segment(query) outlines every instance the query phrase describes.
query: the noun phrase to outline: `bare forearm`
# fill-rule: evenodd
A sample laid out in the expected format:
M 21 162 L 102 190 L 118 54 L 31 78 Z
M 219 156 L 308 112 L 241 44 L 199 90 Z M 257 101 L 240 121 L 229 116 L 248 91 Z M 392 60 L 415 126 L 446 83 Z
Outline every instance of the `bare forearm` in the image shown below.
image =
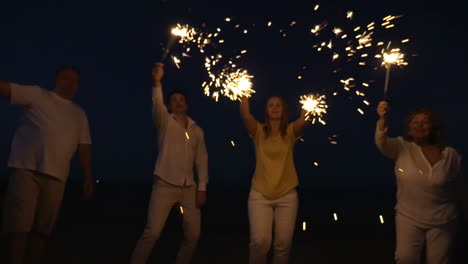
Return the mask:
M 383 131 L 384 130 L 388 127 L 388 122 L 386 118 L 380 118 L 378 122 L 378 126 L 379 130 Z
M 91 145 L 87 144 L 84 144 L 79 146 L 78 155 L 79 161 L 85 178 L 92 178 L 92 168 L 91 149 Z
M 306 111 L 302 109 L 301 114 L 301 115 L 294 123 L 294 133 L 296 137 L 300 137 L 303 133 L 304 129 L 306 125 Z
M 0 97 L 10 98 L 11 94 L 11 87 L 10 83 L 6 82 L 1 82 L 0 80 Z

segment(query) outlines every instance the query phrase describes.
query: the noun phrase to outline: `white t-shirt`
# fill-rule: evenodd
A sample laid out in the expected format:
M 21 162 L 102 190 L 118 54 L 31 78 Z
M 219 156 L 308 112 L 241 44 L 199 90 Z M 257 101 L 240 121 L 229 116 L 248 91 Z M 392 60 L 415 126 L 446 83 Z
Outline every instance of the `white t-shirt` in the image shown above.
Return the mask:
M 15 133 L 13 141 L 8 166 L 14 168 L 18 168 L 34 170 L 51 176 L 63 181 L 67 180 L 69 172 L 70 162 L 77 149 L 79 144 L 91 144 L 91 140 L 90 135 L 87 116 L 81 107 L 51 91 L 45 90 L 37 86 L 26 86 L 15 84 L 11 84 L 11 95 L 10 99 L 12 104 L 24 105 L 25 108 L 18 127 Z

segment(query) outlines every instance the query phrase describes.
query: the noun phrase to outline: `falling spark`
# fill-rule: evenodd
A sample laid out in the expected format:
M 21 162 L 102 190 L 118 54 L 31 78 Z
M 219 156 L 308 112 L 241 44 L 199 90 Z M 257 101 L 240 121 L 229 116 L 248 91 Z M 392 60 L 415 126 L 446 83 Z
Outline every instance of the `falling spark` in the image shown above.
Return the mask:
M 182 214 L 184 214 L 184 211 L 182 206 L 179 206 L 180 212 Z
M 370 104 L 368 101 L 364 100 L 363 99 L 363 103 L 369 106 Z
M 228 17 L 226 18 L 225 19 L 226 22 L 230 22 L 231 20 L 232 19 Z
M 300 76 L 296 77 L 300 80 L 302 79 L 302 76 Z
M 353 11 L 348 11 L 347 13 L 347 17 L 348 19 L 352 19 L 353 17 Z
M 311 30 L 311 32 L 317 35 L 318 35 L 319 32 L 325 28 L 328 24 L 327 22 L 321 22 L 323 23 L 314 26 Z
M 247 53 L 247 50 L 243 50 L 242 49 L 241 54 L 243 54 Z
M 317 11 L 319 8 L 319 4 L 316 4 L 314 8 L 314 11 Z
M 304 95 L 300 97 L 300 103 L 302 106 L 302 110 L 303 108 L 306 112 L 306 120 L 312 120 L 313 125 L 317 119 L 320 123 L 324 124 L 326 123 L 322 120 L 323 114 L 327 113 L 327 109 L 328 107 L 325 101 L 326 96 L 322 95 L 318 96 L 319 95 L 308 94 L 310 95 Z
M 338 217 L 336 213 L 333 213 L 334 219 L 336 221 L 338 221 Z
M 235 146 L 235 142 L 231 140 L 231 144 L 234 148 Z
M 314 164 L 317 168 L 319 166 L 318 162 L 314 162 Z
M 96 180 L 96 183 L 100 183 L 100 180 Z
M 269 22 L 267 24 L 269 28 L 272 24 L 272 22 Z
M 404 172 L 404 170 L 400 168 L 398 168 L 398 171 L 403 172 Z
M 356 110 L 362 115 L 364 115 L 364 111 L 359 108 Z
M 384 224 L 384 219 L 382 215 L 379 215 L 380 220 L 381 224 Z
M 347 36 L 347 34 L 345 34 L 340 38 L 345 39 Z
M 341 28 L 334 28 L 333 31 L 334 34 L 338 36 L 339 35 L 344 32 L 343 31 Z
M 305 221 L 302 223 L 302 227 L 303 231 L 307 231 L 306 230 L 307 225 Z
M 303 142 L 304 142 L 304 140 L 301 136 L 300 141 Z
M 188 132 L 186 130 L 185 135 L 188 140 L 190 139 Z
M 246 34 L 248 33 L 248 30 L 244 30 L 243 33 Z
M 372 40 L 371 35 L 372 37 L 373 32 L 371 32 L 367 34 L 365 33 L 367 32 L 364 32 L 361 37 L 360 37 L 358 41 L 360 45 L 365 45 L 370 44 L 370 43 Z
M 179 70 L 180 68 L 180 63 L 181 61 L 175 56 L 171 56 L 171 58 L 172 58 L 174 63 Z
M 335 60 L 339 57 L 339 54 L 335 53 L 334 52 L 333 59 L 332 58 L 333 62 Z
M 395 27 L 395 25 L 393 24 L 391 24 L 385 27 L 386 29 Z
M 360 26 L 356 27 L 354 30 L 355 32 L 359 30 L 360 30 Z
M 406 43 L 410 41 L 409 39 L 405 39 L 400 42 L 402 43 Z
M 362 83 L 363 86 L 368 87 L 369 87 L 369 84 L 367 83 Z

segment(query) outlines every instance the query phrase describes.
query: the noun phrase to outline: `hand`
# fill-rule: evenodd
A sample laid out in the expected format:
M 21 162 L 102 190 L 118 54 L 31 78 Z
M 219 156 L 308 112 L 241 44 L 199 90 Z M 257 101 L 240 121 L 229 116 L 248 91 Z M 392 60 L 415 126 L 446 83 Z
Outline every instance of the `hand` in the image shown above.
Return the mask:
M 207 196 L 206 191 L 199 191 L 197 192 L 196 203 L 198 208 L 199 208 L 203 207 L 206 203 L 207 199 Z
M 164 75 L 164 64 L 160 62 L 158 62 L 154 64 L 153 71 L 153 81 L 155 86 L 160 85 L 160 83 Z
M 85 200 L 89 200 L 93 195 L 94 191 L 94 181 L 92 177 L 86 177 L 83 184 L 83 196 Z
M 377 108 L 377 112 L 380 118 L 383 119 L 387 119 L 389 110 L 388 103 L 385 101 L 380 101 L 379 104 Z

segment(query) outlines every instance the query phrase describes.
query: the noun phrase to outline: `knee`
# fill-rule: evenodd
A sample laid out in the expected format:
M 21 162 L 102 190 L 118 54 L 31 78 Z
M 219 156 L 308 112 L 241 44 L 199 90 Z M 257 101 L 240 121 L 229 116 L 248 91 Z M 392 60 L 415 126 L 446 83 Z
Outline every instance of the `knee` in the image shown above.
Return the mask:
M 397 247 L 396 251 L 395 252 L 395 263 L 398 264 L 419 264 L 420 255 L 419 252 L 414 252 L 414 250 L 411 250 L 407 248 Z
M 160 231 L 158 231 L 154 229 L 149 226 L 146 226 L 143 233 L 142 238 L 142 239 L 152 241 L 157 241 L 160 237 Z
M 285 254 L 286 256 L 289 252 L 291 247 L 291 241 L 283 240 L 279 239 L 274 241 L 274 250 L 276 255 L 280 255 Z
M 251 250 L 258 253 L 259 254 L 266 254 L 268 251 L 271 245 L 271 239 L 265 236 L 258 236 L 256 237 L 251 237 L 250 246 Z

